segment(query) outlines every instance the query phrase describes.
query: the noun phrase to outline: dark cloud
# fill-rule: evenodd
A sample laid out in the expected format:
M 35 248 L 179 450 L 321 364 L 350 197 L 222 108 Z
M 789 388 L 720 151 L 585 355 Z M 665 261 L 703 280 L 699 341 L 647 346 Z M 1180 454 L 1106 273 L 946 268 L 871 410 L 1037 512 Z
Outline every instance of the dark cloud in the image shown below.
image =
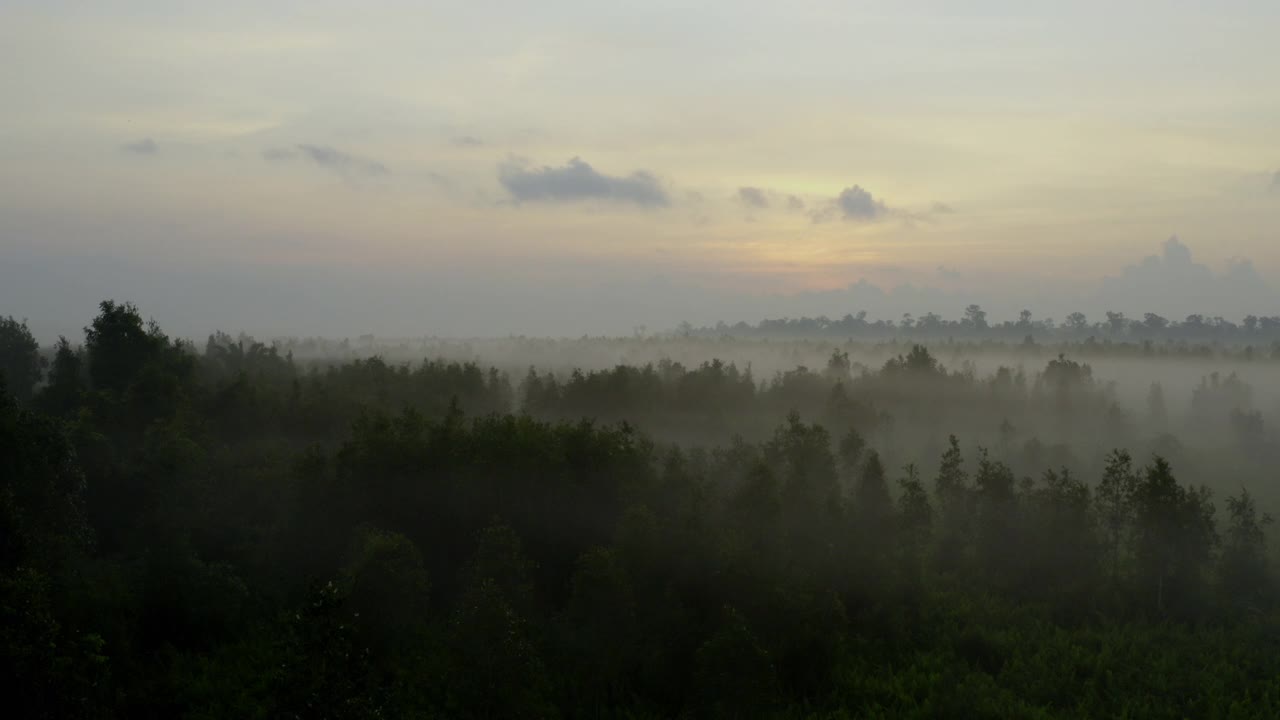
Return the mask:
M 484 146 L 484 141 L 476 137 L 467 135 L 453 138 L 452 144 L 457 147 L 475 147 Z
M 757 187 L 744 187 L 738 189 L 737 196 L 740 202 L 749 207 L 762 209 L 769 207 L 769 201 L 767 192 Z
M 911 227 L 918 222 L 935 222 L 938 216 L 956 213 L 954 208 L 942 202 L 933 202 L 927 210 L 915 210 L 899 207 L 890 207 L 881 199 L 877 198 L 868 190 L 859 185 L 854 185 L 844 189 L 834 198 L 820 202 L 807 213 L 814 223 L 822 223 L 838 220 L 850 222 L 871 223 L 894 218 Z M 790 209 L 802 210 L 805 206 L 797 197 L 791 196 Z
M 335 172 L 347 179 L 358 176 L 371 177 L 390 175 L 390 170 L 379 161 L 350 154 L 328 146 L 308 144 L 299 144 L 290 148 L 269 148 L 263 151 L 262 156 L 265 160 L 273 162 L 283 162 L 301 158 L 307 160 L 321 167 Z
M 518 202 L 570 201 L 595 199 L 629 203 L 644 207 L 662 207 L 670 204 L 670 199 L 655 176 L 645 171 L 636 171 L 627 176 L 612 176 L 600 172 L 576 156 L 563 167 L 544 167 L 530 169 L 516 162 L 505 163 L 499 170 L 499 182 Z
M 127 143 L 121 146 L 121 150 L 127 153 L 137 155 L 154 155 L 159 152 L 159 148 L 152 138 L 148 137 L 131 143 Z
M 1280 170 L 1277 170 L 1272 177 L 1271 184 L 1272 189 L 1280 190 Z
M 803 211 L 805 207 L 804 201 L 799 197 L 795 195 L 790 195 L 788 198 L 788 209 L 792 211 Z
M 888 212 L 883 202 L 877 200 L 866 190 L 856 185 L 843 190 L 835 201 L 844 219 L 858 221 L 872 221 L 878 219 Z
M 892 212 L 885 204 L 859 185 L 855 185 L 844 189 L 836 198 L 825 202 L 810 212 L 811 219 L 817 223 L 827 222 L 838 218 L 846 221 L 861 222 L 873 222 L 883 218 Z

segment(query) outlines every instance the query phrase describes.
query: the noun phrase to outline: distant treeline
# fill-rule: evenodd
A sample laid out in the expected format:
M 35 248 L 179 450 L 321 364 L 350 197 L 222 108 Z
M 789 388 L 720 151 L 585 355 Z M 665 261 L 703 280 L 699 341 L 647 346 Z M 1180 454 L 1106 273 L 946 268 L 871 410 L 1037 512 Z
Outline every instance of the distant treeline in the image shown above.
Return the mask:
M 1127 317 L 1123 312 L 1106 311 L 1104 320 L 1092 320 L 1082 312 L 1071 313 L 1060 323 L 1051 318 L 1034 319 L 1031 310 L 1023 310 L 1017 320 L 990 323 L 986 312 L 978 305 L 969 305 L 960 319 L 947 319 L 931 311 L 918 317 L 908 313 L 899 320 L 869 320 L 865 311 L 835 319 L 826 316 L 772 319 L 763 320 L 753 325 L 742 321 L 731 325 L 722 321 L 713 326 L 696 328 L 684 322 L 678 330 L 681 334 L 780 337 L 818 337 L 885 338 L 896 337 L 1019 340 L 1027 337 L 1080 340 L 1091 336 L 1117 339 L 1169 341 L 1183 340 L 1251 343 L 1280 341 L 1280 316 L 1247 315 L 1238 323 L 1219 316 L 1191 315 L 1180 321 L 1149 312 L 1138 318 Z

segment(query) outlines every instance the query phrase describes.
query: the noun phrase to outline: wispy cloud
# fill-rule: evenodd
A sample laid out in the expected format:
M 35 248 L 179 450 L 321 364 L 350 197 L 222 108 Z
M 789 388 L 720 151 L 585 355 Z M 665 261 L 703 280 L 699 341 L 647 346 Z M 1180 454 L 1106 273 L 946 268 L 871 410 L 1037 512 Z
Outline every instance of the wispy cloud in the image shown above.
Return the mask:
M 750 210 L 757 210 L 776 209 L 794 213 L 803 212 L 806 207 L 806 202 L 800 196 L 772 188 L 753 186 L 741 186 L 732 198 Z
M 957 269 L 943 265 L 939 265 L 936 270 L 938 278 L 944 281 L 954 282 L 964 279 L 964 274 Z
M 262 157 L 269 162 L 286 162 L 298 159 L 306 160 L 320 167 L 334 172 L 347 179 L 358 177 L 376 177 L 389 175 L 390 171 L 387 166 L 376 160 L 348 153 L 329 146 L 309 144 L 299 144 L 291 147 L 283 147 L 269 148 L 263 151 Z
M 154 155 L 159 152 L 159 148 L 152 138 L 148 137 L 134 142 L 123 144 L 120 149 L 124 152 L 135 155 Z

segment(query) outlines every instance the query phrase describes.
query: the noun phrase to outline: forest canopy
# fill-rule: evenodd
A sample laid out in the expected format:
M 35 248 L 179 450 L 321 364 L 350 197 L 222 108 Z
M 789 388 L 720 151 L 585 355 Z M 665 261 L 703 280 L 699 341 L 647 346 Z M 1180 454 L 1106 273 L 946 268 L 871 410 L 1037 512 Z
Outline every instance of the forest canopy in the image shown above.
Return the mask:
M 1278 503 L 1275 364 L 1267 355 L 1168 354 L 1157 362 L 1179 382 L 1111 377 L 1110 357 L 1131 358 L 1149 340 L 1271 341 L 1275 319 L 1131 324 L 1091 356 L 1024 347 L 1025 327 L 978 327 L 980 307 L 959 324 L 1000 348 L 930 342 L 919 321 L 861 331 L 863 319 L 798 323 L 849 342 L 768 346 L 776 359 L 822 351 L 825 361 L 766 370 L 715 355 L 716 347 L 750 356 L 764 345 L 717 344 L 693 331 L 643 343 L 646 351 L 704 357 L 538 368 L 528 342 L 501 358 L 426 357 L 404 362 L 346 344 L 342 353 L 215 332 L 201 345 L 169 336 L 132 304 L 103 301 L 81 337 L 40 348 L 24 321 L 0 317 L 0 668 L 9 682 L 13 717 L 375 718 L 380 717 L 1275 717 L 1280 715 L 1280 610 L 1271 522 Z M 795 322 L 765 322 L 747 331 L 785 336 Z M 1053 333 L 1098 333 L 1109 329 L 1073 320 Z M 622 347 L 604 339 L 588 343 L 604 357 Z

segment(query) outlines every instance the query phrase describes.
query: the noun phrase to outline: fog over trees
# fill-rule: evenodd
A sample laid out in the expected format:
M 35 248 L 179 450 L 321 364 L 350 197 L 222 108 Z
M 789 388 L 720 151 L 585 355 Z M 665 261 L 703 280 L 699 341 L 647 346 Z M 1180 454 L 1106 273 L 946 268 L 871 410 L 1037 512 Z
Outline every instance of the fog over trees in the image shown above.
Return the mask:
M 41 347 L 23 319 L 0 318 L 0 667 L 11 682 L 6 704 L 17 717 L 1274 717 L 1280 710 L 1280 590 L 1275 577 L 1280 355 L 1274 318 L 1088 319 L 1050 325 L 1031 316 L 993 323 L 974 305 L 952 320 L 870 322 L 858 315 L 571 340 L 287 339 L 265 342 L 219 332 L 198 343 L 174 338 L 129 302 L 103 301 L 81 335 Z
M 847 314 L 865 312 L 868 323 L 916 324 L 963 319 L 966 306 L 979 305 L 991 325 L 1017 324 L 1026 309 L 1037 326 L 1051 320 L 1057 329 L 1073 324 L 1072 314 L 1082 313 L 1090 326 L 1108 321 L 1108 313 L 1122 313 L 1127 321 L 1142 325 L 1148 312 L 1179 324 L 1196 315 L 1212 326 L 1220 317 L 1242 326 L 1248 317 L 1274 318 L 1280 305 L 1280 285 L 1246 259 L 1214 262 L 1196 260 L 1189 243 L 1170 237 L 1145 258 L 1137 253 L 1066 278 L 1057 276 L 1052 265 L 1016 273 L 978 264 L 887 272 L 828 289 L 779 288 L 770 283 L 714 282 L 678 266 L 619 265 L 584 260 L 547 267 L 541 260 L 464 268 L 400 266 L 377 268 L 355 263 L 336 268 L 177 262 L 153 266 L 109 258 L 48 257 L 33 251 L 15 252 L 0 265 L 0 308 L 31 320 L 33 333 L 45 344 L 79 333 L 83 310 L 123 286 L 176 336 L 200 338 L 220 328 L 243 329 L 261 338 L 328 335 L 401 337 L 424 333 L 455 337 L 615 335 L 641 325 L 654 332 L 675 328 L 683 320 L 696 327 L 758 323 L 763 319 L 826 317 L 838 322 Z
M 415 719 L 820 720 L 1280 718 L 1280 86 L 1275 77 L 1280 1 L 948 2 L 666 2 L 0 0 L 0 719 L 367 720 Z

